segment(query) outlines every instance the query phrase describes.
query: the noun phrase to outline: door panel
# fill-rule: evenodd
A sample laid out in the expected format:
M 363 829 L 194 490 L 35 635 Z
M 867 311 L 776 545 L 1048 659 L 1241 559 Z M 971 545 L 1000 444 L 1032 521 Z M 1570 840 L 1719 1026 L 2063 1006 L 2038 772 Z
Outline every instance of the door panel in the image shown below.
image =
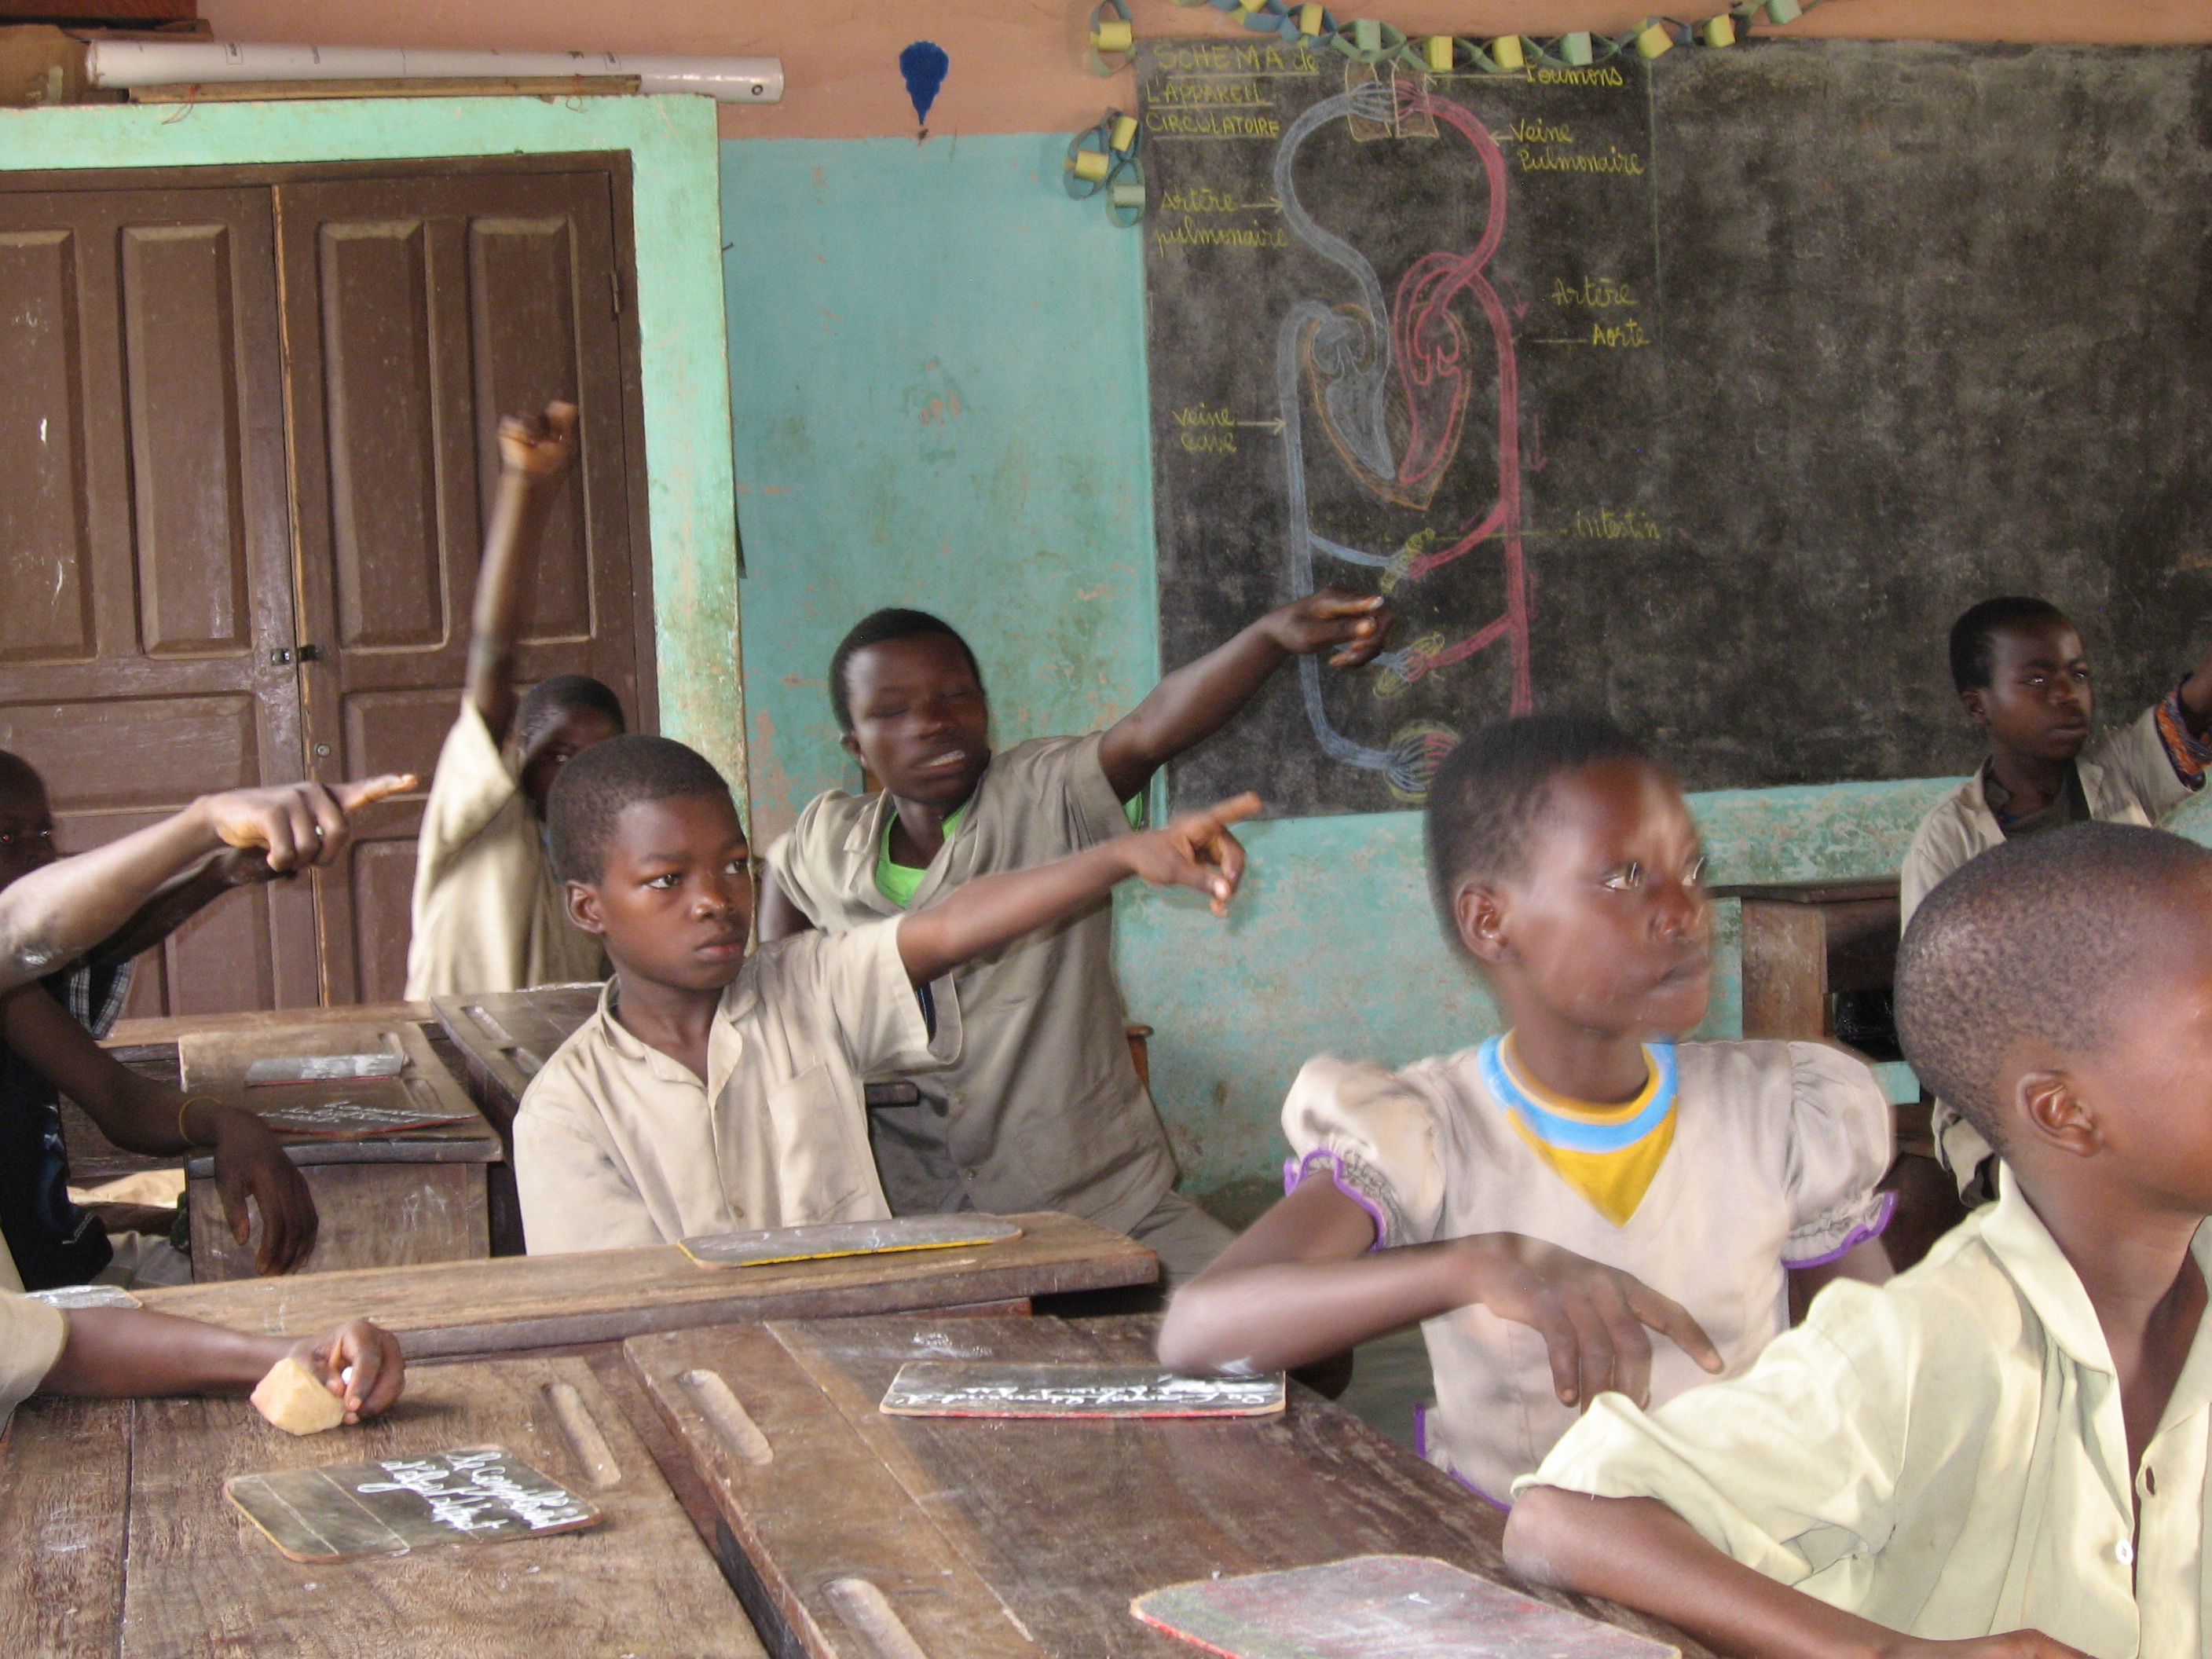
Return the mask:
M 574 398 L 582 379 L 574 312 L 599 296 L 578 291 L 568 219 L 477 220 L 470 225 L 471 329 L 474 354 L 474 407 L 495 416 L 478 423 L 477 437 L 481 516 L 488 523 L 500 471 L 495 416 L 541 410 L 555 398 Z M 578 489 L 564 491 L 546 522 L 534 598 L 522 637 L 537 643 L 583 643 L 592 635 L 590 556 Z
M 46 775 L 65 846 L 91 847 L 139 827 L 210 789 L 284 781 L 301 775 L 301 727 L 294 671 L 271 658 L 295 640 L 271 202 L 267 188 L 0 192 L 0 744 L 22 754 Z M 223 898 L 142 971 L 131 1008 L 143 1013 L 312 1005 L 320 1000 L 312 892 L 295 882 Z
M 347 651 L 439 647 L 446 635 L 438 431 L 431 368 L 433 325 L 428 309 L 428 227 L 411 219 L 321 224 L 317 242 L 321 361 L 325 368 L 330 535 L 337 620 L 329 637 Z
M 577 471 L 552 515 L 529 603 L 516 669 L 523 685 L 564 671 L 592 673 L 613 686 L 637 723 L 636 592 L 650 593 L 643 555 L 631 550 L 623 356 L 610 176 L 586 171 L 283 183 L 276 187 L 299 535 L 302 637 L 319 647 L 301 673 L 311 766 L 324 779 L 409 769 L 428 779 L 459 705 L 482 538 L 497 482 L 497 420 L 562 397 L 581 405 L 582 441 Z M 364 813 L 349 866 L 321 880 L 319 889 L 332 1000 L 379 1000 L 401 993 L 419 794 Z
M 245 439 L 238 413 L 236 314 L 229 278 L 234 254 L 229 227 L 220 223 L 123 226 L 119 234 L 129 413 L 128 438 L 135 516 L 140 639 L 149 657 L 240 655 L 252 647 L 241 469 Z M 267 349 L 265 316 L 257 349 Z
M 77 234 L 67 228 L 0 232 L 0 309 L 12 322 L 0 327 L 0 383 L 11 390 L 0 402 L 0 473 L 9 483 L 0 494 L 0 559 L 8 599 L 0 607 L 0 663 L 35 663 L 88 659 L 95 654 L 83 410 Z

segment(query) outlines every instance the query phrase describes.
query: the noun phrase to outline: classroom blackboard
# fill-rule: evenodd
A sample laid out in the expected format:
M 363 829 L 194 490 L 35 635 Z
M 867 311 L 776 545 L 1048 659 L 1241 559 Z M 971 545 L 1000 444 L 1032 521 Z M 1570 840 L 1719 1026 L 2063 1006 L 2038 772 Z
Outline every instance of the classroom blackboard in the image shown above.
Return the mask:
M 2200 50 L 1770 40 L 1502 76 L 1364 69 L 1326 51 L 1218 40 L 1146 42 L 1139 58 L 1152 428 L 1164 662 L 1188 661 L 1269 607 L 1323 582 L 1388 588 L 1403 619 L 1376 666 L 1342 674 L 1306 661 L 1278 675 L 1247 714 L 1172 769 L 1176 805 L 1256 787 L 1278 814 L 1382 810 L 1418 803 L 1437 758 L 1467 730 L 1514 710 L 1577 705 L 1610 712 L 1703 788 L 1956 775 L 1978 752 L 1949 685 L 1943 640 L 1959 611 L 1996 592 L 2040 592 L 2073 611 L 2090 646 L 2106 718 L 2131 715 L 2194 663 L 2212 626 L 2212 69 Z

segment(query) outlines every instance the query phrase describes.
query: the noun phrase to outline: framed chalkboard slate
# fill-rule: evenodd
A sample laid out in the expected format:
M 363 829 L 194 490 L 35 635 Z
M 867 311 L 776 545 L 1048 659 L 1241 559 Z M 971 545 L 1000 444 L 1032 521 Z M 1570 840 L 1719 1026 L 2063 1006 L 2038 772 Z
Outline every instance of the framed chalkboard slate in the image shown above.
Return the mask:
M 925 1360 L 908 1362 L 897 1373 L 878 1407 L 884 1414 L 896 1416 L 1002 1417 L 1048 1419 L 1245 1417 L 1279 1414 L 1286 1408 L 1286 1381 L 1284 1372 L 1233 1377 L 1187 1376 L 1154 1366 L 1105 1364 Z
M 289 1559 L 306 1563 L 338 1562 L 368 1555 L 394 1554 L 438 1544 L 498 1542 L 580 1529 L 598 1524 L 599 1510 L 500 1446 L 480 1446 L 426 1455 L 237 1476 L 224 1482 L 224 1493 Z
M 1164 661 L 1194 658 L 1264 609 L 1326 581 L 1388 588 L 1404 618 L 1381 663 L 1347 676 L 1304 662 L 1170 774 L 1177 805 L 1256 787 L 1277 813 L 1377 810 L 1418 803 L 1437 758 L 1466 730 L 1520 708 L 1594 706 L 1650 738 L 1695 788 L 1957 774 L 1977 752 L 1948 682 L 1943 636 L 1958 611 L 1996 592 L 2041 592 L 2073 611 L 2091 647 L 2107 718 L 2128 718 L 2192 664 L 2212 630 L 2212 68 L 2198 49 L 1773 41 L 1502 77 L 1373 70 L 1280 43 L 1148 41 L 1139 61 L 1151 214 L 1143 221 Z
M 1137 1597 L 1130 1610 L 1138 1620 L 1227 1659 L 1674 1659 L 1680 1650 L 1540 1601 L 1442 1561 L 1419 1557 L 1374 1555 L 1274 1572 L 1196 1581 Z

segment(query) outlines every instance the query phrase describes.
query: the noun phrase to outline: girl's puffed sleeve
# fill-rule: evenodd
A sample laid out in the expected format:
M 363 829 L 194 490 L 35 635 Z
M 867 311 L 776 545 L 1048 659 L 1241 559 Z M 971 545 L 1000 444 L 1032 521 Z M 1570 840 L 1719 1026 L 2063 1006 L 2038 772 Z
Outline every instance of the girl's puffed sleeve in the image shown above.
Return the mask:
M 1793 1098 L 1784 1187 L 1793 1211 L 1792 1229 L 1784 1250 L 1784 1265 L 1793 1269 L 1822 1266 L 1838 1258 L 1858 1243 L 1882 1233 L 1894 1206 L 1894 1194 L 1876 1191 L 1893 1159 L 1893 1115 L 1887 1097 L 1863 1062 L 1822 1043 L 1791 1042 Z
M 1437 1149 L 1437 1109 L 1427 1096 L 1402 1075 L 1371 1063 L 1347 1061 L 1324 1055 L 1305 1063 L 1286 1097 L 1281 1121 L 1293 1152 L 1285 1169 L 1285 1193 L 1324 1170 L 1340 1191 L 1366 1209 L 1376 1222 L 1377 1249 L 1436 1241 L 1441 1235 L 1444 1212 L 1443 1161 Z

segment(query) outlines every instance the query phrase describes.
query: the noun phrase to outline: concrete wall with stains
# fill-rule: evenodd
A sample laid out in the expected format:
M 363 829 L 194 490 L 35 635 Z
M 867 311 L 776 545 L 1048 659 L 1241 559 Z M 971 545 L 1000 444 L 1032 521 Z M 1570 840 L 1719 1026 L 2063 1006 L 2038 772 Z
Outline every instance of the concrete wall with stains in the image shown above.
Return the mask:
M 757 836 L 776 835 L 820 788 L 856 786 L 825 700 L 824 670 L 838 635 L 869 609 L 902 603 L 940 612 L 969 635 L 987 671 L 998 743 L 1097 726 L 1131 708 L 1158 675 L 1139 240 L 1060 191 L 1060 139 L 1006 135 L 951 142 L 764 140 L 724 143 L 723 207 L 739 508 L 749 559 L 742 611 Z M 1124 890 L 1120 907 L 1119 967 L 1133 1018 L 1152 1025 L 1154 1088 L 1192 1189 L 1236 1212 L 1250 1206 L 1283 1155 L 1276 1111 L 1298 1064 L 1322 1048 L 1398 1063 L 1474 1042 L 1498 1028 L 1489 1000 L 1441 941 L 1425 894 L 1418 816 L 1398 813 L 1269 822 L 1249 828 L 1253 872 L 1229 922 L 1217 922 L 1194 896 Z M 1951 780 L 1707 793 L 1693 798 L 1717 883 L 1869 877 L 1894 872 L 1917 820 Z M 1735 907 L 1722 906 L 1711 1036 L 1741 1030 Z

